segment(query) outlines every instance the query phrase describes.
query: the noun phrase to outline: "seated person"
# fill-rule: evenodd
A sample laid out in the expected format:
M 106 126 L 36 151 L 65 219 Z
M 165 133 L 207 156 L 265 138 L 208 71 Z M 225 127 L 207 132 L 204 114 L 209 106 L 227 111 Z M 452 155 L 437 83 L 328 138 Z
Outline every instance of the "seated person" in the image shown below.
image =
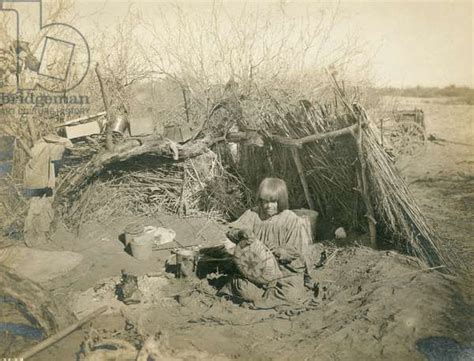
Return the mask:
M 252 264 L 247 256 L 246 263 L 237 268 L 241 271 L 231 279 L 219 292 L 231 295 L 243 301 L 252 302 L 256 305 L 272 307 L 278 305 L 299 303 L 305 299 L 305 276 L 307 277 L 304 255 L 306 248 L 311 242 L 311 237 L 302 219 L 294 213 L 288 209 L 288 192 L 286 184 L 283 180 L 276 178 L 266 178 L 260 184 L 257 195 L 258 205 L 253 209 L 248 210 L 237 220 L 229 225 L 230 229 L 227 233 L 228 238 L 236 244 L 234 251 L 234 260 L 237 264 L 246 256 L 245 252 L 258 252 L 260 256 L 266 252 L 269 256 Z M 263 263 L 271 268 L 274 264 L 275 270 L 267 269 L 267 274 L 272 274 L 276 277 L 260 277 L 262 273 L 252 276 L 252 272 L 259 268 L 258 262 L 262 271 Z M 256 245 L 252 249 L 251 245 Z

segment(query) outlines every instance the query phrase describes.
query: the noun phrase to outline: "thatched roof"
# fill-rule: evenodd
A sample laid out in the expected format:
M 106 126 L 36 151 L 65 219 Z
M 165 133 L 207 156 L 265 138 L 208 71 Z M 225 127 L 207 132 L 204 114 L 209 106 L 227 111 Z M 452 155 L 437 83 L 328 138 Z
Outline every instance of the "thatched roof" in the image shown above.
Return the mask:
M 363 108 L 355 102 L 333 78 L 330 90 L 332 94 L 324 102 L 317 99 L 289 95 L 281 92 L 257 89 L 243 97 L 238 95 L 228 97 L 219 104 L 217 100 L 211 108 L 202 110 L 201 127 L 197 139 L 178 145 L 159 137 L 149 137 L 136 143 L 122 144 L 111 152 L 103 151 L 75 170 L 59 190 L 59 194 L 70 196 L 76 194 L 106 167 L 110 171 L 110 165 L 136 160 L 146 154 L 169 161 L 148 163 L 155 170 L 173 163 L 179 167 L 169 168 L 169 174 L 162 172 L 152 181 L 159 183 L 169 177 L 186 182 L 186 174 L 189 182 L 189 160 L 211 148 L 218 154 L 219 174 L 238 187 L 240 191 L 225 199 L 219 199 L 218 186 L 206 184 L 200 180 L 203 199 L 214 200 L 216 207 L 228 202 L 228 209 L 239 196 L 239 207 L 249 204 L 249 190 L 255 190 L 258 183 L 264 176 L 277 176 L 286 180 L 290 189 L 290 196 L 297 206 L 312 206 L 326 218 L 346 227 L 366 230 L 376 225 L 377 238 L 389 241 L 393 247 L 418 257 L 430 265 L 437 265 L 446 262 L 440 251 L 440 239 L 427 223 L 403 179 L 396 170 L 392 161 L 381 145 Z M 175 183 L 174 191 L 165 190 L 160 194 L 173 199 L 173 207 L 164 208 L 182 212 L 183 191 L 186 187 Z M 230 157 L 228 147 L 221 145 L 232 140 L 241 142 L 238 161 Z M 228 133 L 235 122 L 240 127 L 240 133 Z M 255 134 L 263 140 L 263 147 L 254 145 Z M 300 197 L 305 193 L 301 183 L 302 177 L 307 182 L 307 197 Z M 297 168 L 294 158 L 299 156 L 301 163 Z M 194 202 L 194 207 L 202 207 L 203 202 Z M 172 160 L 178 150 L 178 160 Z M 145 203 L 146 199 L 141 198 L 138 202 Z M 328 132 L 333 136 L 325 137 Z

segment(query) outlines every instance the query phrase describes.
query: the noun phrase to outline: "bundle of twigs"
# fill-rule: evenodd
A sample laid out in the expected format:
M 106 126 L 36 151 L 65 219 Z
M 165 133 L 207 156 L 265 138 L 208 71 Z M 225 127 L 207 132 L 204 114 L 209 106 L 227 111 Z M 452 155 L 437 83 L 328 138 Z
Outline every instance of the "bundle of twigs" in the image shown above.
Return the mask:
M 296 139 L 315 134 L 325 133 L 363 122 L 361 152 L 365 164 L 369 199 L 372 204 L 380 245 L 380 237 L 389 242 L 396 248 L 417 256 L 430 265 L 450 262 L 441 251 L 441 241 L 426 220 L 403 179 L 397 172 L 392 161 L 379 142 L 377 135 L 370 126 L 365 111 L 354 103 L 355 98 L 347 94 L 344 88 L 333 79 L 332 88 L 335 97 L 333 101 L 322 104 L 311 98 L 303 99 L 295 99 L 288 94 L 283 97 L 275 92 L 259 92 L 257 99 L 247 100 L 243 107 L 254 107 L 254 117 L 245 121 L 254 129 L 260 129 L 262 133 L 270 133 Z M 318 211 L 337 224 L 367 230 L 367 210 L 361 197 L 360 170 L 361 160 L 357 150 L 356 134 L 338 137 L 306 144 L 298 150 L 305 170 L 305 176 Z M 273 137 L 268 137 L 268 144 L 262 148 L 244 148 L 240 171 L 245 175 L 247 182 L 255 187 L 264 176 L 278 176 L 286 180 L 293 194 L 303 194 L 289 147 L 272 141 Z M 305 199 L 294 202 L 293 206 L 308 206 Z
M 248 208 L 251 203 L 252 195 L 250 191 L 239 177 L 235 176 L 225 169 L 220 160 L 214 152 L 210 151 L 196 158 L 187 160 L 184 164 L 183 185 L 182 193 L 177 206 L 178 213 L 183 215 L 198 214 L 206 213 L 205 214 L 219 220 L 230 220 L 235 219 L 239 216 Z
M 165 162 L 161 159 L 144 155 L 139 159 L 133 159 L 127 162 L 118 163 L 106 170 L 95 179 L 81 187 L 78 196 L 73 199 L 64 199 L 60 209 L 61 216 L 69 226 L 76 227 L 93 220 L 106 222 L 115 217 L 131 215 L 138 216 L 154 216 L 162 212 L 176 213 L 186 216 L 204 215 L 222 220 L 234 218 L 242 213 L 247 205 L 243 202 L 249 199 L 248 190 L 246 194 L 242 194 L 246 189 L 238 178 L 232 175 L 224 169 L 214 153 L 209 152 L 201 156 L 181 163 Z
M 443 254 L 441 247 L 441 240 L 429 225 L 403 178 L 399 175 L 382 146 L 378 143 L 377 138 L 372 127 L 367 127 L 364 132 L 365 136 L 364 149 L 367 160 L 368 169 L 376 213 L 379 221 L 386 229 L 391 236 L 391 240 L 397 247 L 426 261 L 431 265 L 438 265 L 442 263 L 451 263 L 447 255 Z
M 60 212 L 64 220 L 71 226 L 77 227 L 84 223 L 93 220 L 106 221 L 114 217 L 128 215 L 138 215 L 151 216 L 163 212 L 175 210 L 175 204 L 180 195 L 182 184 L 182 169 L 173 166 L 150 169 L 136 169 L 132 171 L 128 171 L 119 167 L 94 180 L 81 190 L 80 195 L 75 199 L 68 199 L 61 205 Z
M 336 81 L 334 77 L 331 77 L 334 90 L 355 120 L 359 122 L 363 121 L 367 126 L 359 130 L 363 133 L 360 138 L 362 145 L 361 154 L 364 158 L 364 162 L 367 166 L 367 170 L 371 196 L 377 219 L 381 224 L 381 228 L 389 235 L 389 240 L 398 248 L 418 257 L 431 266 L 436 266 L 442 264 L 454 264 L 448 253 L 442 251 L 442 241 L 436 233 L 430 226 L 417 204 L 407 185 L 396 169 L 390 156 L 386 153 L 377 136 L 365 110 L 357 104 L 349 103 L 345 92 Z

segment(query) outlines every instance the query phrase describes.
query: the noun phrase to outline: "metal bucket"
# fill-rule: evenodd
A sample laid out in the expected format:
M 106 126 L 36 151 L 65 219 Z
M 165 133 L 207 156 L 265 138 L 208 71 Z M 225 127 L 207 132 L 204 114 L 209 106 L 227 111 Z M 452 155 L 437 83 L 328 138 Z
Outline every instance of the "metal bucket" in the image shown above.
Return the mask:
M 125 117 L 117 116 L 115 121 L 112 126 L 112 131 L 123 135 L 124 131 L 128 129 L 129 128 L 129 124 L 127 119 Z
M 141 235 L 134 237 L 130 243 L 130 247 L 131 251 L 133 257 L 140 260 L 147 260 L 150 256 L 152 252 L 153 237 L 149 234 L 145 233 Z
M 308 209 L 293 209 L 295 210 L 291 210 L 300 217 L 304 221 L 313 241 L 314 243 L 317 226 L 317 220 L 319 213 L 316 211 Z
M 137 223 L 131 223 L 133 224 L 129 224 L 124 230 L 125 242 L 126 247 L 128 245 L 133 241 L 134 237 L 140 236 L 144 231 L 145 227 L 141 224 Z
M 127 226 L 124 231 L 125 241 L 125 245 L 130 247 L 130 251 L 132 256 L 140 260 L 144 260 L 148 259 L 152 252 L 153 238 L 153 234 L 145 231 L 145 227 L 139 223 L 132 223 Z

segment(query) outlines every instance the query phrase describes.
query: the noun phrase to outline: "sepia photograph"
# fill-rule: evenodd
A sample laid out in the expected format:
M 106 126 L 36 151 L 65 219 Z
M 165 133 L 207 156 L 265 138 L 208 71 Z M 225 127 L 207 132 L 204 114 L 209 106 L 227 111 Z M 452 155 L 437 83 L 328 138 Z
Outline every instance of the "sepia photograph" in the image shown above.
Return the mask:
M 474 361 L 474 116 L 473 1 L 465 0 L 0 0 L 0 361 L 383 361 Z

